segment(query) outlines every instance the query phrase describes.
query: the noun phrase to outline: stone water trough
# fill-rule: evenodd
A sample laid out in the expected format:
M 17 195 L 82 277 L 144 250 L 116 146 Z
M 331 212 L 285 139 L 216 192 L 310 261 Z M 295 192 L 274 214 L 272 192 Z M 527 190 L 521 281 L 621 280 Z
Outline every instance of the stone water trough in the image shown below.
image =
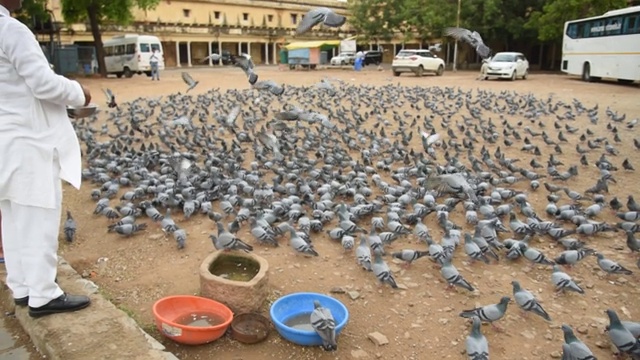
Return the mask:
M 267 298 L 268 292 L 268 276 L 269 264 L 265 259 L 255 254 L 238 251 L 215 251 L 204 259 L 199 270 L 201 296 L 209 298 L 225 304 L 236 314 L 259 312 Z

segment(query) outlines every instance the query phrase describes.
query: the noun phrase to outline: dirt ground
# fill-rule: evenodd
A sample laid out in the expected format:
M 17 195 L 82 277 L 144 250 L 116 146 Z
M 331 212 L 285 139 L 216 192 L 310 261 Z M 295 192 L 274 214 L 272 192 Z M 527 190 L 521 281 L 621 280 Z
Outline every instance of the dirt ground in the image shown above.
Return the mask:
M 109 298 L 181 359 L 344 359 L 357 358 L 412 359 L 463 358 L 469 323 L 457 315 L 462 310 L 498 302 L 502 295 L 512 296 L 511 281 L 515 279 L 536 295 L 554 320 L 550 323 L 532 315 L 524 321 L 513 300 L 499 325 L 506 330 L 501 334 L 487 325 L 482 328 L 489 342 L 492 359 L 529 359 L 558 358 L 563 340 L 560 324 L 568 323 L 601 360 L 613 358 L 608 337 L 603 330 L 608 321 L 604 309 L 615 308 L 622 318 L 640 321 L 638 274 L 605 278 L 591 256 L 569 273 L 586 288 L 586 294 L 554 295 L 548 268 L 531 266 L 524 260 L 487 265 L 466 263 L 461 249 L 454 261 L 460 272 L 480 290 L 472 295 L 462 290 L 448 292 L 438 271 L 428 259 L 419 259 L 406 271 L 386 257 L 398 281 L 406 286 L 407 290 L 394 290 L 386 286 L 377 288 L 375 277 L 355 264 L 353 253 L 345 253 L 323 233 L 314 237 L 314 244 L 321 257 L 308 259 L 295 256 L 287 245 L 274 249 L 257 246 L 255 252 L 270 262 L 271 299 L 290 292 L 309 291 L 328 293 L 335 287 L 359 291 L 360 297 L 353 301 L 346 293 L 333 295 L 345 303 L 351 314 L 350 321 L 339 339 L 339 351 L 329 354 L 318 348 L 305 348 L 290 344 L 273 331 L 264 343 L 244 346 L 227 336 L 211 344 L 195 347 L 179 346 L 153 330 L 151 306 L 160 297 L 175 294 L 197 294 L 199 290 L 198 267 L 213 247 L 207 235 L 215 231 L 215 225 L 202 214 L 180 224 L 189 234 L 186 249 L 177 250 L 173 239 L 163 237 L 160 229 L 154 226 L 142 234 L 126 239 L 106 231 L 108 219 L 91 214 L 96 203 L 89 197 L 93 184 L 85 183 L 79 192 L 65 184 L 64 207 L 72 211 L 79 227 L 76 242 L 61 245 L 60 252 L 79 273 L 91 276 Z M 613 83 L 586 83 L 560 74 L 532 74 L 527 81 L 475 81 L 476 72 L 445 73 L 443 77 L 427 76 L 419 78 L 407 74 L 395 79 L 388 68 L 380 72 L 370 67 L 359 73 L 346 69 L 324 69 L 313 71 L 280 71 L 274 67 L 257 68 L 262 79 L 269 78 L 288 85 L 311 86 L 327 76 L 355 84 L 381 85 L 399 83 L 405 86 L 439 86 L 467 90 L 513 91 L 545 98 L 550 95 L 569 103 L 576 97 L 588 108 L 599 105 L 600 121 L 596 127 L 587 122 L 567 122 L 580 128 L 579 135 L 589 127 L 598 136 L 613 136 L 607 129 L 606 107 L 625 114 L 627 120 L 640 117 L 640 87 Z M 178 69 L 163 71 L 160 83 L 140 75 L 130 79 L 79 79 L 92 90 L 94 101 L 105 109 L 102 88 L 110 88 L 121 102 L 139 97 L 154 97 L 186 90 Z M 249 87 L 240 69 L 189 68 L 189 73 L 200 82 L 192 93 L 205 93 L 209 88 L 231 89 Z M 638 270 L 621 233 L 598 236 L 592 246 L 630 269 Z M 619 166 L 625 157 L 640 168 L 640 151 L 633 149 L 632 138 L 640 138 L 638 128 L 627 130 L 618 125 L 621 143 L 614 143 L 621 155 L 609 158 Z M 607 201 L 614 195 L 625 202 L 628 195 L 635 195 L 638 200 L 637 173 L 620 170 L 614 174 L 618 184 L 611 184 Z M 600 153 L 589 154 L 590 167 L 579 167 L 580 176 L 570 182 L 571 189 L 583 191 L 594 184 L 599 172 L 593 165 Z M 544 188 L 531 193 L 526 182 L 515 185 L 515 189 L 527 191 L 531 202 L 541 214 L 547 201 Z M 562 250 L 546 237 L 535 241 L 535 246 L 553 258 Z M 425 249 L 412 235 L 394 242 L 390 252 L 406 248 Z M 574 142 L 563 146 L 565 154 L 558 157 L 567 164 L 578 162 Z M 519 157 L 528 163 L 531 155 L 520 151 L 517 144 L 510 148 L 501 147 L 508 157 Z M 387 335 L 388 345 L 376 346 L 366 335 L 376 331 Z M 545 130 L 530 124 L 533 131 L 546 131 L 555 141 L 554 118 L 545 118 Z M 434 216 L 428 216 L 425 221 L 437 242 L 441 235 Z M 618 221 L 609 208 L 598 219 L 614 223 Z M 245 225 L 238 234 L 241 238 L 252 239 Z M 545 148 L 539 162 L 545 163 L 552 148 Z M 455 214 L 457 223 L 463 223 L 464 215 L 458 207 Z M 422 150 L 416 133 L 412 142 L 418 152 Z M 517 116 L 509 119 L 513 125 L 520 120 L 528 121 Z M 497 146 L 487 145 L 492 154 Z M 457 114 L 453 121 L 463 120 Z M 492 121 L 500 122 L 496 114 Z M 263 313 L 268 316 L 268 304 Z

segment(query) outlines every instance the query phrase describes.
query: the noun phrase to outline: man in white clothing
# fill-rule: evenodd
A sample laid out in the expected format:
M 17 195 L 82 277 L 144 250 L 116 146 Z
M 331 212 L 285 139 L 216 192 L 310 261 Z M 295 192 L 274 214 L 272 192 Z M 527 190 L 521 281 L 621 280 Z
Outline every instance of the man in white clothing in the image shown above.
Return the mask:
M 58 238 L 62 198 L 61 179 L 79 188 L 81 181 L 81 162 L 79 142 L 67 114 L 65 105 L 80 106 L 88 104 L 91 99 L 90 92 L 78 83 L 57 75 L 52 71 L 35 37 L 28 28 L 10 16 L 10 12 L 20 9 L 22 0 L 0 0 L 0 203 L 2 240 L 7 274 L 6 281 L 18 306 L 29 306 L 29 314 L 33 317 L 78 310 L 87 307 L 91 301 L 88 297 L 65 294 L 56 283 Z
M 150 61 L 151 73 L 152 81 L 156 80 L 159 81 L 159 59 L 161 55 L 157 49 L 154 49 L 150 58 L 149 63 Z

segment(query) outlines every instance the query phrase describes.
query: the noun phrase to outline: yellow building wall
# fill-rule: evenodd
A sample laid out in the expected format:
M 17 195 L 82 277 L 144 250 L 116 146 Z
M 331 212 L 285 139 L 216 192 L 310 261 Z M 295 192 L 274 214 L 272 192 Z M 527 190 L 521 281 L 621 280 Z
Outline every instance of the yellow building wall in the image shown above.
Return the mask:
M 191 50 L 191 65 L 202 65 L 201 59 L 208 55 L 209 47 L 208 43 L 213 43 L 212 48 L 216 49 L 219 40 L 223 49 L 233 54 L 239 54 L 238 43 L 242 43 L 242 49 L 249 47 L 249 51 L 255 63 L 273 63 L 274 57 L 274 43 L 284 41 L 301 41 L 321 38 L 328 39 L 346 38 L 355 34 L 348 22 L 339 29 L 332 29 L 321 26 L 315 27 L 321 31 L 313 31 L 301 36 L 295 36 L 295 29 L 307 10 L 320 6 L 329 7 L 338 13 L 348 16 L 347 3 L 336 0 L 289 0 L 285 2 L 264 0 L 161 0 L 156 8 L 146 11 L 134 9 L 134 22 L 126 26 L 101 26 L 103 40 L 127 33 L 148 34 L 158 36 L 164 45 L 166 66 L 176 66 L 180 61 L 175 43 L 188 44 Z M 61 34 L 61 43 L 93 42 L 93 38 L 87 24 L 64 25 Z M 64 22 L 62 15 L 61 0 L 46 0 L 57 22 Z M 390 62 L 394 55 L 392 44 L 384 55 L 384 62 Z M 183 56 L 181 63 L 184 64 L 184 44 L 181 51 Z M 399 39 L 390 43 L 397 44 L 403 42 Z M 276 49 L 274 58 L 279 59 Z M 268 52 L 264 50 L 265 45 L 269 47 Z

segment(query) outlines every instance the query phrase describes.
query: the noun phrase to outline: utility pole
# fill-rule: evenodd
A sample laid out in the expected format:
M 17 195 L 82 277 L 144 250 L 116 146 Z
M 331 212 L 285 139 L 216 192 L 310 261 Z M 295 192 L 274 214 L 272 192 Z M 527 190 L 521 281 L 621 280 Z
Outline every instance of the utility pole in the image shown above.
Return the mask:
M 453 72 L 457 71 L 457 61 L 458 45 L 458 41 L 457 38 L 454 45 Z M 460 27 L 460 22 L 461 4 L 461 0 L 458 0 L 457 15 L 456 27 Z

